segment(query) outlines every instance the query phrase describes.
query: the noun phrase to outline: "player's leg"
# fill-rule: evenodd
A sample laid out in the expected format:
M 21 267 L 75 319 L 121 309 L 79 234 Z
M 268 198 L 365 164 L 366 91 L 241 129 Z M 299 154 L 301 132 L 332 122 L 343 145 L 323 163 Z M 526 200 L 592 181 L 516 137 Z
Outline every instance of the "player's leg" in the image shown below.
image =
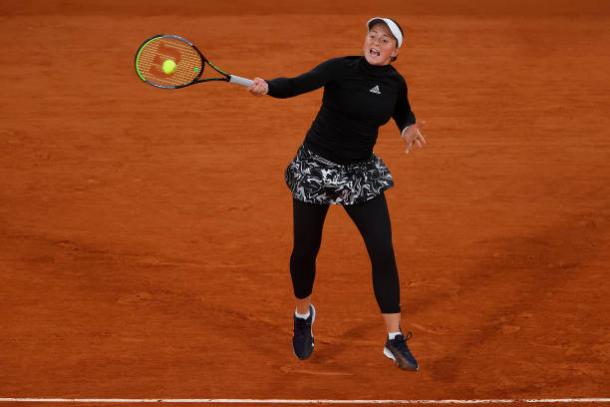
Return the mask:
M 402 369 L 415 370 L 419 369 L 417 363 L 406 345 L 406 338 L 400 329 L 400 291 L 398 275 L 392 240 L 391 226 L 388 208 L 383 191 L 378 197 L 363 203 L 343 206 L 358 228 L 364 240 L 371 262 L 374 293 L 385 322 L 388 333 L 388 339 L 384 350 L 384 354 L 395 361 Z
M 375 198 L 366 202 L 352 205 L 345 205 L 344 207 L 350 217 L 354 221 L 364 240 L 371 262 L 374 293 L 381 312 L 390 316 L 386 319 L 388 323 L 388 331 L 395 331 L 399 329 L 400 307 L 400 292 L 398 275 L 392 241 L 391 225 L 385 195 L 382 193 Z
M 293 198 L 293 234 L 294 238 L 293 249 L 290 258 L 290 270 L 293 286 L 294 293 L 297 300 L 297 312 L 306 313 L 309 304 L 308 300 L 313 289 L 316 268 L 315 267 L 316 259 L 321 244 L 323 225 L 330 205 L 325 205 L 306 203 Z
M 314 345 L 312 327 L 315 317 L 315 310 L 310 300 L 315 278 L 315 267 L 316 259 L 321 243 L 323 226 L 329 206 L 316 204 L 306 203 L 293 198 L 293 218 L 294 244 L 290 259 L 290 271 L 296 303 L 294 322 L 293 351 L 299 359 L 306 359 L 312 354 Z

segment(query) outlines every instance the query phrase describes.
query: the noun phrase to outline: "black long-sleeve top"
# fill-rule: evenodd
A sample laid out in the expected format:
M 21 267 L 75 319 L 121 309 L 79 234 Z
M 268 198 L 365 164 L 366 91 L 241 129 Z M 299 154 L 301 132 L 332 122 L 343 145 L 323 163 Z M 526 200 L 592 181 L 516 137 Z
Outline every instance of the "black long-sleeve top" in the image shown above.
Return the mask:
M 332 161 L 343 164 L 366 160 L 370 158 L 377 139 L 379 127 L 393 118 L 401 131 L 416 121 L 408 100 L 408 91 L 406 81 L 391 65 L 379 66 L 370 65 L 363 56 L 349 56 L 331 59 L 322 63 L 310 71 L 294 78 L 278 78 L 268 81 L 270 96 L 278 98 L 288 98 L 314 90 L 324 86 L 322 105 L 305 138 L 304 143 L 310 150 Z

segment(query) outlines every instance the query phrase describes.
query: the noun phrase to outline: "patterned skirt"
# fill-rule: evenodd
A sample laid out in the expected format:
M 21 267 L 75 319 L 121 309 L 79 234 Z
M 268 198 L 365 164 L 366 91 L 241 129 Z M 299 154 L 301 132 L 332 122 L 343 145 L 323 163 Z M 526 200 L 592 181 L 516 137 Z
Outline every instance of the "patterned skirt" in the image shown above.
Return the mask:
M 394 185 L 392 176 L 388 168 L 382 159 L 373 154 L 369 160 L 347 164 L 337 164 L 320 156 L 301 145 L 296 155 L 285 170 L 285 181 L 292 193 L 294 198 L 303 202 L 319 204 L 336 204 L 351 205 L 368 201 L 379 195 L 385 190 Z

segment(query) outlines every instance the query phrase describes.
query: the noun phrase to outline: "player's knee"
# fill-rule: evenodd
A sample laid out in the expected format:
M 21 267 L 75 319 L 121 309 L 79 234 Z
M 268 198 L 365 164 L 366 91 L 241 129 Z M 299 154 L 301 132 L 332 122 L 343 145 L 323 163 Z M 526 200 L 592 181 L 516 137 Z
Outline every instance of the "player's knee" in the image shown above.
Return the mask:
M 393 247 L 391 242 L 387 242 L 381 243 L 377 242 L 371 250 L 370 252 L 371 258 L 372 263 L 386 264 L 390 264 L 395 262 L 395 257 Z

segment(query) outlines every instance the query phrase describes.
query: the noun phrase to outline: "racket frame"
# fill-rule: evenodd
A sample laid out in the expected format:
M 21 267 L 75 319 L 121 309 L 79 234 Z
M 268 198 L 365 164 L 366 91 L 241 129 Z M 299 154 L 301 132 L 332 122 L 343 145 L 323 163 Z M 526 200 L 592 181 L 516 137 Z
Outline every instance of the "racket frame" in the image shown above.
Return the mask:
M 142 81 L 154 87 L 165 89 L 179 89 L 199 83 L 219 81 L 234 83 L 243 86 L 249 86 L 253 83 L 250 79 L 244 78 L 234 75 L 228 73 L 219 68 L 209 61 L 197 47 L 193 43 L 181 36 L 173 34 L 157 34 L 147 39 L 141 44 L 136 53 L 134 61 L 134 64 L 137 74 Z M 202 64 L 196 77 L 190 83 L 179 85 L 162 85 L 148 81 L 143 75 L 138 68 L 138 60 L 140 55 L 147 44 L 159 38 L 172 38 L 185 43 L 194 49 L 200 57 L 202 61 Z M 224 77 L 220 77 L 201 79 L 201 77 L 205 69 L 205 64 L 207 64 Z

